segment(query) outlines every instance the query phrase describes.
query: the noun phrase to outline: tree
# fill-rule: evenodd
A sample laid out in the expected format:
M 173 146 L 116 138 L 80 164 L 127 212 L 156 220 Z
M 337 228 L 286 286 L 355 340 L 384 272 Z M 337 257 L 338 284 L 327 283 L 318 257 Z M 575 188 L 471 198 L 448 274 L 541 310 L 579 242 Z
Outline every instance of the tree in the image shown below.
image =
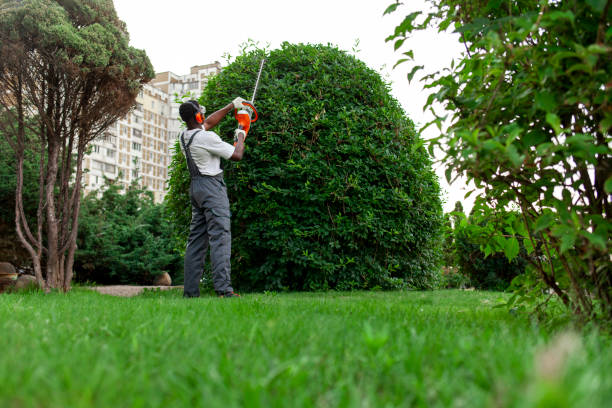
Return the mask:
M 131 109 L 141 85 L 153 77 L 152 67 L 144 51 L 129 47 L 125 24 L 118 19 L 111 0 L 86 0 L 77 2 L 70 0 L 5 0 L 0 3 L 0 106 L 7 118 L 0 125 L 16 157 L 16 179 L 15 221 L 17 233 L 21 242 L 30 254 L 37 279 L 46 289 L 55 288 L 69 290 L 72 278 L 81 194 L 82 162 L 88 143 Z M 39 166 L 38 208 L 35 221 L 25 215 L 23 201 L 23 169 L 26 152 L 34 148 L 41 152 Z M 38 137 L 35 145 L 26 141 L 26 126 Z M 30 119 L 35 119 L 34 125 L 29 124 Z
M 75 257 L 75 280 L 82 282 L 92 282 L 110 284 L 124 283 L 131 284 L 151 284 L 154 276 L 166 272 L 171 273 L 174 282 L 179 281 L 182 276 L 182 259 L 174 247 L 171 235 L 173 227 L 164 216 L 164 205 L 154 204 L 152 192 L 139 188 L 137 180 L 122 193 L 123 187 L 108 180 L 104 191 L 99 199 L 95 193 L 88 194 L 83 201 L 79 224 L 78 247 Z
M 476 2 L 463 0 L 430 1 L 430 12 L 412 11 L 386 40 L 395 42 L 395 49 L 400 48 L 412 33 L 434 25 L 443 31 L 452 25 L 466 47 L 463 55 L 446 70 L 422 77 L 427 87 L 434 90 L 426 106 L 439 103 L 451 112 L 449 129 L 430 145 L 444 149 L 448 179 L 453 173 L 465 176 L 484 191 L 483 208 L 502 209 L 512 205 L 521 210 L 521 220 L 508 219 L 504 227 L 509 237 L 490 241 L 488 250 L 503 250 L 511 258 L 517 255 L 520 239 L 530 254 L 531 272 L 538 278 L 524 281 L 537 283 L 521 290 L 540 294 L 547 287 L 572 311 L 584 320 L 600 318 L 612 322 L 612 268 L 611 263 L 612 167 L 610 130 L 612 125 L 612 6 L 612 0 L 562 1 L 521 0 Z M 444 117 L 438 113 L 433 123 L 441 127 Z M 385 12 L 394 12 L 401 4 L 395 1 Z M 418 70 L 419 66 L 412 68 L 409 78 Z M 413 55 L 408 51 L 404 60 L 409 60 Z
M 438 277 L 439 245 L 442 217 L 439 185 L 427 153 L 420 143 L 413 124 L 389 93 L 389 87 L 378 74 L 356 58 L 330 46 L 312 45 L 295 45 L 284 43 L 280 49 L 271 51 L 267 56 L 256 103 L 260 111 L 259 121 L 253 124 L 246 142 L 245 160 L 237 163 L 226 163 L 225 175 L 232 212 L 232 278 L 240 290 L 305 290 L 403 287 L 428 288 L 435 285 Z M 247 51 L 208 83 L 201 100 L 202 104 L 212 109 L 235 97 L 251 91 L 263 50 Z M 189 177 L 181 152 L 172 161 L 168 204 L 177 224 L 187 231 L 189 223 Z M 235 119 L 227 117 L 216 130 L 225 138 L 237 127 Z

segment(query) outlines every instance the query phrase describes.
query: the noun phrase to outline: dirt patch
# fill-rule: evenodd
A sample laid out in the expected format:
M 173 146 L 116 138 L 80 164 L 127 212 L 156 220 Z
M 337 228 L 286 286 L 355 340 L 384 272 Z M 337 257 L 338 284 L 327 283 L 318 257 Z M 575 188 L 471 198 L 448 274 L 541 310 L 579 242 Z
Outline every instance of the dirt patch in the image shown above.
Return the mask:
M 140 294 L 146 289 L 158 289 L 160 290 L 183 289 L 183 286 L 142 286 L 120 285 L 114 285 L 110 286 L 103 286 L 87 287 L 87 289 L 96 291 L 102 294 L 107 295 L 126 297 L 131 297 L 136 296 Z

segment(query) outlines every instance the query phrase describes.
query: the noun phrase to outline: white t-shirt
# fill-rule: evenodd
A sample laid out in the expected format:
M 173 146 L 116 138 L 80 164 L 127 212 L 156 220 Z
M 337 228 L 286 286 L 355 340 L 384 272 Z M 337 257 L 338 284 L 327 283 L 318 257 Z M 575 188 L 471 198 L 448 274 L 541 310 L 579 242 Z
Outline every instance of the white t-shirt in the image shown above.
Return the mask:
M 192 158 L 203 175 L 215 176 L 222 172 L 220 165 L 220 158 L 228 159 L 233 155 L 235 148 L 230 144 L 225 142 L 214 132 L 201 129 L 194 129 L 190 130 L 186 130 L 183 134 L 179 136 L 179 143 L 184 155 L 185 153 L 182 143 L 180 139 L 184 137 L 185 146 L 187 146 L 192 135 L 197 132 L 189 148 Z

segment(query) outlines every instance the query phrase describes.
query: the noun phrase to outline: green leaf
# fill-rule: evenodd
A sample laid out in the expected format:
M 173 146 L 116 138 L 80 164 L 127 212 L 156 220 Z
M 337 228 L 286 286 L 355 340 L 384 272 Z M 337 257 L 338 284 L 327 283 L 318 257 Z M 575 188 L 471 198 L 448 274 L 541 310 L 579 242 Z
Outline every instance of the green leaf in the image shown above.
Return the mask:
M 596 44 L 592 44 L 587 47 L 587 51 L 597 54 L 606 54 L 610 53 L 611 49 L 610 47 L 604 45 Z
M 524 147 L 534 146 L 538 145 L 547 141 L 548 137 L 545 133 L 538 130 L 534 130 L 526 132 L 522 138 Z
M 445 171 L 445 177 L 448 183 L 452 182 L 451 181 L 452 173 L 452 169 L 451 167 L 447 167 Z
M 534 248 L 531 240 L 529 239 L 524 239 L 523 241 L 523 245 L 527 253 L 527 254 L 531 254 L 534 250 Z
M 546 114 L 546 119 L 547 123 L 551 126 L 557 135 L 561 133 L 560 118 L 555 114 L 550 112 Z
M 522 164 L 525 156 L 519 154 L 515 146 L 511 144 L 506 149 L 506 151 L 507 155 L 514 166 L 514 167 L 519 168 Z
M 408 58 L 402 58 L 404 59 L 399 59 L 394 65 L 392 69 L 394 69 L 399 65 L 409 60 Z
M 410 32 L 414 29 L 413 22 L 418 16 L 423 13 L 419 12 L 414 12 L 406 16 L 400 25 L 398 25 L 395 29 L 395 36 L 404 35 L 408 32 Z
M 506 239 L 504 250 L 505 255 L 509 261 L 512 261 L 518 255 L 519 251 L 519 245 L 518 241 L 515 236 L 511 238 L 507 240 Z
M 395 51 L 400 48 L 403 43 L 404 43 L 405 39 L 406 38 L 404 38 L 397 40 L 394 44 L 394 51 Z
M 384 11 L 383 16 L 391 13 L 394 12 L 401 3 L 397 2 L 388 6 L 386 10 Z
M 413 67 L 411 71 L 407 74 L 407 78 L 409 82 L 410 83 L 415 75 L 418 71 L 424 68 L 424 66 L 423 65 L 420 65 Z
M 600 122 L 599 127 L 601 132 L 605 134 L 609 132 L 608 131 L 612 126 L 612 114 L 606 114 L 603 120 Z
M 549 213 L 544 213 L 537 219 L 535 225 L 534 229 L 534 233 L 537 233 L 547 228 L 554 222 L 555 218 L 553 214 Z
M 520 236 L 524 237 L 528 237 L 528 233 L 524 223 L 522 219 L 518 217 L 514 220 L 513 224 L 513 228 Z
M 608 194 L 612 194 L 612 176 L 606 180 L 604 187 L 605 192 Z
M 535 95 L 535 104 L 536 108 L 548 112 L 555 111 L 558 105 L 555 97 L 552 93 L 544 91 L 546 92 L 540 92 Z
M 405 55 L 409 58 L 412 59 L 414 59 L 414 52 L 413 50 L 409 50 L 405 52 L 402 54 Z
M 586 73 L 591 74 L 593 73 L 593 69 L 591 65 L 583 63 L 579 63 L 571 66 L 566 72 L 569 75 L 577 71 L 581 71 Z
M 561 243 L 560 252 L 563 253 L 570 249 L 574 247 L 577 235 L 573 229 L 568 228 L 564 230 L 564 234 L 561 237 Z

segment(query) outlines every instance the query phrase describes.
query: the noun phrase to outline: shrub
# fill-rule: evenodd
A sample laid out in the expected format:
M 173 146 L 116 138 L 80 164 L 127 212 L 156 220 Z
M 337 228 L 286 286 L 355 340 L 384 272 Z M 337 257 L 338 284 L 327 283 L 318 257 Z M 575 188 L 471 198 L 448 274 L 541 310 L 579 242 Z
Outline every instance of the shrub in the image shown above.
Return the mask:
M 307 290 L 399 287 L 397 279 L 414 288 L 429 288 L 436 285 L 442 215 L 439 186 L 428 155 L 422 147 L 412 121 L 408 119 L 397 101 L 390 96 L 388 85 L 361 61 L 333 47 L 317 45 L 284 45 L 268 54 L 256 103 L 260 114 L 259 121 L 253 125 L 246 142 L 247 148 L 244 161 L 225 165 L 225 176 L 232 210 L 233 254 L 232 264 L 233 280 L 241 290 Z M 243 54 L 209 82 L 200 101 L 210 110 L 224 105 L 236 95 L 245 95 L 251 91 L 263 51 L 255 50 Z M 177 154 L 172 161 L 168 203 L 174 219 L 186 233 L 189 223 L 189 177 L 182 154 Z M 230 137 L 237 122 L 228 116 L 216 130 L 222 137 Z
M 470 286 L 470 281 L 469 277 L 462 273 L 458 268 L 454 267 L 444 266 L 442 270 L 440 285 L 441 288 L 452 289 L 459 289 L 466 288 Z
M 453 173 L 463 176 L 483 191 L 482 198 L 491 208 L 502 209 L 512 206 L 521 210 L 520 221 L 507 220 L 504 231 L 510 237 L 496 240 L 484 248 L 517 256 L 520 239 L 530 256 L 532 280 L 525 280 L 519 294 L 519 303 L 526 293 L 540 292 L 545 286 L 565 305 L 568 312 L 584 321 L 598 320 L 608 326 L 612 326 L 612 176 L 612 122 L 610 74 L 612 70 L 612 2 L 601 0 L 577 1 L 541 1 L 537 0 L 503 1 L 429 0 L 431 7 L 424 11 L 414 11 L 414 4 L 402 6 L 408 15 L 386 40 L 394 41 L 396 50 L 411 42 L 405 40 L 416 32 L 434 25 L 442 32 L 452 26 L 466 51 L 448 67 L 423 77 L 426 88 L 435 89 L 424 108 L 436 111 L 440 106 L 453 113 L 437 113 L 433 122 L 440 126 L 446 118 L 449 129 L 430 145 L 444 150 L 448 179 Z M 396 1 L 384 13 L 396 11 L 402 4 Z M 411 79 L 422 66 L 414 66 L 409 75 Z M 402 60 L 408 61 L 414 54 L 409 49 Z
M 76 280 L 80 282 L 87 281 L 108 284 L 151 284 L 153 276 L 166 272 L 170 273 L 174 281 L 182 281 L 182 259 L 179 253 L 174 249 L 172 237 L 172 227 L 164 216 L 164 206 L 154 204 L 152 193 L 141 189 L 134 183 L 121 195 L 122 186 L 107 182 L 106 189 L 98 199 L 94 192 L 85 197 L 82 205 L 78 238 L 78 248 L 75 259 Z
M 485 254 L 481 248 L 483 240 L 482 230 L 488 221 L 475 219 L 471 216 L 466 223 L 459 223 L 454 230 L 454 252 L 455 262 L 458 268 L 458 273 L 468 278 L 471 285 L 479 289 L 496 290 L 506 290 L 515 277 L 524 273 L 527 263 L 525 248 L 519 248 L 519 254 L 510 261 L 503 253 Z M 474 226 L 479 233 L 474 235 Z M 501 230 L 495 226 L 494 230 Z

